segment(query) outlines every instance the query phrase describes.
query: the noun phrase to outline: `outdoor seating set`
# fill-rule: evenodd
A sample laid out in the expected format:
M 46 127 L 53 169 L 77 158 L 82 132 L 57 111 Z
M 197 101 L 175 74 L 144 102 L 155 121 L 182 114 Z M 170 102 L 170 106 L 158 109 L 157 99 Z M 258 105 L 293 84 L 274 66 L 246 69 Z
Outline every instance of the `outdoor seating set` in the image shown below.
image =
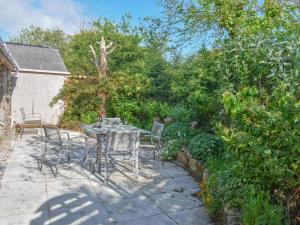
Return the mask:
M 133 164 L 132 164 L 136 177 L 138 176 L 139 151 L 140 147 L 152 149 L 154 159 L 161 153 L 162 145 L 162 140 L 161 136 L 164 126 L 163 124 L 154 121 L 151 132 L 141 129 L 131 125 L 125 125 L 122 123 L 120 118 L 104 118 L 100 121 L 91 125 L 82 124 L 81 127 L 82 134 L 78 136 L 70 138 L 70 135 L 66 132 L 61 132 L 57 126 L 42 125 L 40 114 L 33 115 L 25 114 L 24 108 L 21 110 L 23 121 L 20 135 L 21 137 L 24 130 L 24 125 L 36 123 L 43 127 L 44 135 L 44 144 L 41 159 L 39 162 L 39 169 L 42 170 L 43 164 L 50 164 L 50 167 L 55 177 L 57 176 L 59 166 L 62 158 L 67 158 L 67 161 L 70 161 L 72 156 L 72 142 L 74 139 L 81 138 L 84 140 L 84 156 L 81 160 L 82 164 L 86 165 L 93 172 L 102 173 L 102 166 L 104 163 L 104 174 L 105 182 L 107 182 L 108 177 L 107 168 L 109 163 L 115 162 L 115 158 L 118 159 L 132 160 Z M 95 139 L 97 144 L 92 147 L 93 148 L 88 147 L 90 138 Z M 141 140 L 146 140 L 146 142 L 141 142 Z

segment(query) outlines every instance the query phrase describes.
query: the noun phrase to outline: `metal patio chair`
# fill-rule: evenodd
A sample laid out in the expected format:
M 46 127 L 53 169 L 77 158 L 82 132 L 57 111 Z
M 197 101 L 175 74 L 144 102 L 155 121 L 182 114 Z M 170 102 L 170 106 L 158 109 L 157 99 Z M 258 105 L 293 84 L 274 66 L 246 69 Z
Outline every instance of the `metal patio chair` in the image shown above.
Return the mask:
M 24 131 L 24 127 L 27 125 L 38 125 L 40 129 L 41 127 L 42 129 L 42 125 L 41 114 L 39 113 L 34 113 L 26 114 L 24 107 L 21 107 L 20 110 L 22 118 L 22 123 L 20 124 L 21 128 L 20 133 L 20 139 L 22 136 Z
M 141 147 L 146 148 L 148 148 L 152 149 L 153 153 L 153 158 L 156 159 L 156 156 L 157 152 L 160 156 L 163 145 L 163 140 L 164 140 L 161 136 L 165 125 L 157 122 L 153 122 L 151 133 L 143 136 L 144 138 L 144 142 L 141 143 Z M 148 141 L 145 141 L 146 140 Z
M 100 148 L 100 159 L 98 163 L 99 165 L 100 171 L 101 173 L 101 159 L 102 153 L 103 151 L 104 157 L 104 164 L 105 182 L 107 182 L 108 175 L 107 174 L 107 167 L 109 159 L 113 163 L 115 155 L 116 156 L 123 156 L 123 159 L 126 159 L 126 156 L 129 156 L 130 159 L 133 159 L 133 167 L 135 170 L 135 174 L 137 178 L 138 176 L 138 157 L 140 141 L 140 132 L 133 131 L 130 131 L 126 132 L 108 132 L 105 139 L 104 140 L 104 147 L 102 151 L 102 147 L 101 145 Z
M 88 131 L 90 126 L 85 124 L 80 124 L 81 136 L 83 139 L 84 137 L 85 146 L 84 151 L 85 149 L 85 153 L 84 156 L 82 160 L 82 162 L 86 163 L 91 161 L 91 154 L 93 153 L 92 150 L 96 150 L 93 152 L 96 152 L 98 144 L 97 140 L 97 136 L 93 133 Z M 89 145 L 90 142 L 94 142 L 96 144 L 90 145 Z
M 106 125 L 118 125 L 122 124 L 121 119 L 118 117 L 114 118 L 103 118 L 101 124 Z
M 63 156 L 67 155 L 68 162 L 70 161 L 71 157 L 71 151 L 70 146 L 71 148 L 70 138 L 69 134 L 66 132 L 60 132 L 57 126 L 51 126 L 45 125 L 43 126 L 44 132 L 44 148 L 42 154 L 40 165 L 39 164 L 39 169 L 42 170 L 43 163 L 44 165 L 46 161 L 46 156 L 52 157 L 51 158 L 50 163 L 50 167 L 55 177 L 57 176 L 58 168 L 58 167 Z M 62 134 L 66 135 L 66 140 L 65 142 L 62 138 Z M 53 171 L 52 166 L 53 165 L 51 165 L 54 160 L 54 163 L 55 171 Z

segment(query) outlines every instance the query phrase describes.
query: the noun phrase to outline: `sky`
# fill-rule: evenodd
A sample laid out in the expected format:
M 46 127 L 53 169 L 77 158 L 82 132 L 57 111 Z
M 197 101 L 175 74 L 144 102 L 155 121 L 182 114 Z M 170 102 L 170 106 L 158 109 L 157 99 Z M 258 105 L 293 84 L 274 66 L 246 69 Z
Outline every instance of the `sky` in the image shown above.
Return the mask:
M 71 34 L 78 32 L 83 25 L 88 25 L 89 22 L 100 17 L 106 17 L 111 20 L 118 21 L 127 13 L 129 13 L 133 16 L 132 22 L 137 25 L 141 19 L 147 16 L 160 17 L 161 8 L 156 4 L 156 0 L 0 0 L 0 37 L 6 41 L 11 37 L 15 36 L 23 28 L 29 27 L 31 25 L 39 26 L 43 28 L 62 28 L 66 33 Z

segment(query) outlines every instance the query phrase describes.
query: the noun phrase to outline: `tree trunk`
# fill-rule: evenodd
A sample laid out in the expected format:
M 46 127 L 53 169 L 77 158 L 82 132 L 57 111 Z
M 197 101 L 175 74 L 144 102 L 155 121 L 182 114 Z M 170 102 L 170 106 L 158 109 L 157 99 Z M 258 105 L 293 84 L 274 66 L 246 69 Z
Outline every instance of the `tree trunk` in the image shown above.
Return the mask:
M 115 47 L 113 47 L 110 51 L 106 51 L 113 46 L 113 45 L 112 41 L 109 45 L 106 45 L 104 38 L 102 37 L 100 42 L 98 42 L 99 46 L 99 56 L 98 58 L 92 46 L 90 44 L 90 47 L 94 56 L 95 64 L 98 74 L 99 82 L 102 80 L 107 78 L 108 71 L 107 60 L 107 55 L 114 51 Z M 100 99 L 101 97 L 102 102 L 99 106 L 100 115 L 98 116 L 102 117 L 105 116 L 106 112 L 106 105 L 107 93 L 106 93 L 103 91 L 102 90 L 99 94 Z

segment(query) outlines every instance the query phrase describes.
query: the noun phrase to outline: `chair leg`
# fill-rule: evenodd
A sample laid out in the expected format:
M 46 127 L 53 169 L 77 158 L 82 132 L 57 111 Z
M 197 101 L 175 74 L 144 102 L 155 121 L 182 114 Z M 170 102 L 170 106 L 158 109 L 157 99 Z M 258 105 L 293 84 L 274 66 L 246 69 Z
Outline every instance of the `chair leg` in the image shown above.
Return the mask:
M 54 176 L 57 177 L 58 169 L 59 164 L 62 156 L 62 152 L 61 151 L 63 150 L 60 150 L 59 158 L 58 159 L 56 163 Z
M 47 147 L 47 143 L 46 142 L 42 153 L 41 164 L 40 168 L 38 164 L 38 166 L 40 170 L 41 171 L 42 171 L 42 167 L 44 163 L 45 159 L 46 151 Z
M 107 184 L 107 177 L 108 179 L 107 170 L 108 156 L 108 152 L 105 152 L 105 169 L 104 167 L 105 171 L 105 184 Z M 98 164 L 101 165 L 101 164 L 102 163 Z
M 136 151 L 135 154 L 135 168 L 136 172 L 135 170 L 136 174 L 137 179 L 138 177 L 138 171 L 139 167 L 138 166 L 139 161 L 138 158 L 138 151 Z
M 98 173 L 101 173 L 102 171 L 102 151 L 101 149 L 99 155 L 100 153 L 99 157 L 98 168 Z
M 20 129 L 20 135 L 19 133 L 21 139 L 23 134 L 24 128 L 24 124 L 20 125 L 21 128 Z
M 87 163 L 88 161 L 89 156 L 88 149 L 88 142 L 86 137 L 84 138 L 85 140 L 85 148 L 84 146 L 85 155 L 82 160 L 83 163 Z
M 71 160 L 71 155 L 70 151 L 68 151 L 67 155 L 67 159 L 69 163 Z
M 153 158 L 155 161 L 156 157 L 156 147 L 154 147 L 153 150 Z

